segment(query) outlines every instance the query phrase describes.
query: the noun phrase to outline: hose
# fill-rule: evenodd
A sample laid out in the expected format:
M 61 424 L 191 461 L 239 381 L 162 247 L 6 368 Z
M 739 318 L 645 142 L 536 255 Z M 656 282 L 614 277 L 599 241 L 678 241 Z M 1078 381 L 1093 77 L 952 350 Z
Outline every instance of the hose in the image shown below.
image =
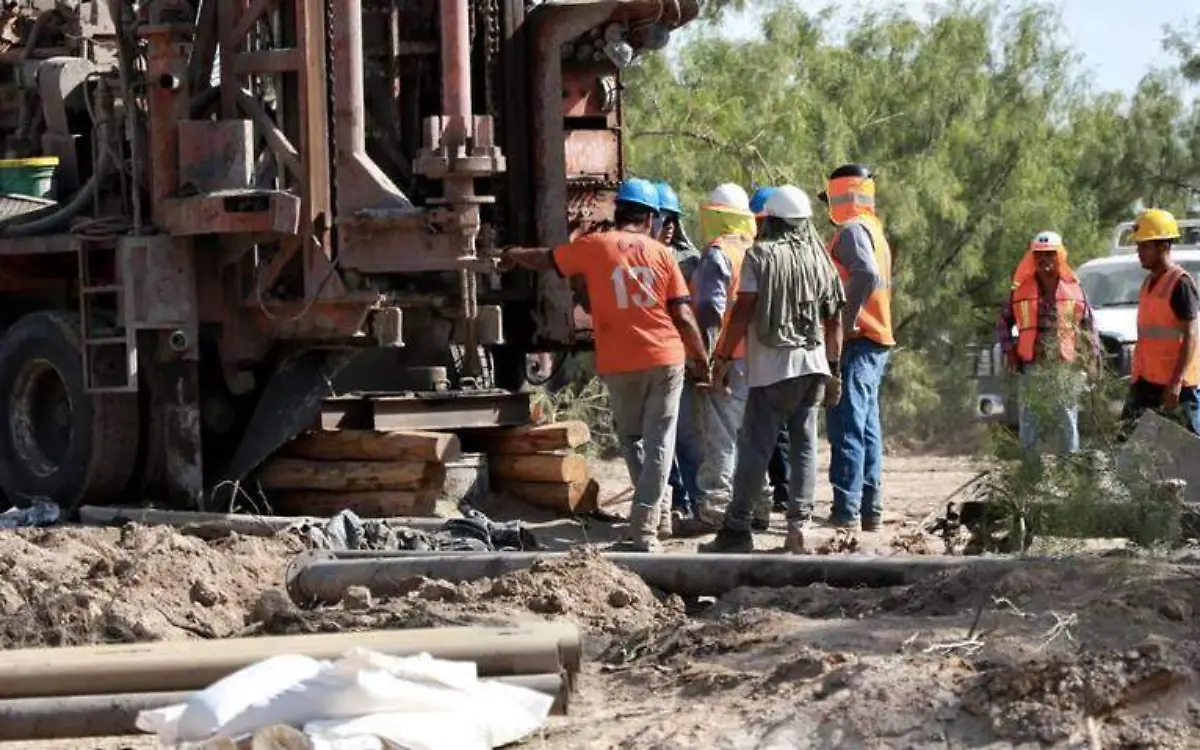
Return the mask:
M 81 189 L 73 196 L 70 202 L 60 206 L 53 212 L 43 217 L 27 222 L 0 226 L 0 237 L 9 238 L 27 237 L 52 233 L 66 229 L 72 219 L 89 206 L 97 191 L 103 174 L 93 175 Z

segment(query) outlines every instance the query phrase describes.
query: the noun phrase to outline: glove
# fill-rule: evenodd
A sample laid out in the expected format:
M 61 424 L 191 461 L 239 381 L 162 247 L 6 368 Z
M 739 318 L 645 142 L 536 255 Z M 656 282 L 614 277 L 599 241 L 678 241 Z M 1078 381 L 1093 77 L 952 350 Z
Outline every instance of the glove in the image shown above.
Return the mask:
M 840 401 L 842 393 L 842 379 L 838 376 L 830 375 L 826 380 L 826 385 L 824 405 L 827 409 L 837 406 Z

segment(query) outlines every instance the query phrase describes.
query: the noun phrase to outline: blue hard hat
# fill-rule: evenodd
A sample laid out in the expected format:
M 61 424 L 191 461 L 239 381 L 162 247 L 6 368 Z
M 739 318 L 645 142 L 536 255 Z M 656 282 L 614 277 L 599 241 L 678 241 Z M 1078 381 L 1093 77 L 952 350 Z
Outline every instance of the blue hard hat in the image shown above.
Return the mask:
M 642 206 L 655 212 L 659 212 L 659 192 L 657 187 L 647 179 L 636 178 L 628 178 L 621 183 L 618 189 L 616 199 L 617 201 Z
M 669 213 L 680 215 L 682 212 L 678 196 L 668 183 L 664 181 L 657 183 L 657 187 L 660 212 Z
M 776 190 L 774 187 L 761 187 L 756 190 L 750 201 L 750 209 L 754 214 L 759 215 L 765 211 L 765 206 L 767 201 Z

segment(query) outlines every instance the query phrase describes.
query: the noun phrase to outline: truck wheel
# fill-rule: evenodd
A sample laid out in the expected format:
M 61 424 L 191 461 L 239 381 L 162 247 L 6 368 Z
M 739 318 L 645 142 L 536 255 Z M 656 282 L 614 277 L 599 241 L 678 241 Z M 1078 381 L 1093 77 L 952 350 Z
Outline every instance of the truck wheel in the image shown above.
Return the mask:
M 0 485 L 11 503 L 26 508 L 38 499 L 57 502 L 64 518 L 71 517 L 86 498 L 89 503 L 102 503 L 119 495 L 129 484 L 137 461 L 139 438 L 138 394 L 85 394 L 79 314 L 70 312 L 46 311 L 23 316 L 0 340 Z

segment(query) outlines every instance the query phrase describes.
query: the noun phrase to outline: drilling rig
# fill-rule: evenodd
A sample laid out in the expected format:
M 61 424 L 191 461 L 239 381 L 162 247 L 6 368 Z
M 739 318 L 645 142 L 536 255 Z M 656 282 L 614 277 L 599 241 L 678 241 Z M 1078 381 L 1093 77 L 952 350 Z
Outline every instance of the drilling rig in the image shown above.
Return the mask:
M 0 14 L 0 127 L 5 151 L 0 170 L 0 489 L 15 506 L 50 499 L 68 516 L 81 505 L 154 492 L 189 510 L 228 507 L 230 492 L 292 438 L 310 428 L 457 429 L 523 424 L 530 419 L 527 355 L 587 348 L 591 326 L 567 283 L 551 274 L 497 271 L 499 254 L 506 245 L 552 246 L 611 217 L 615 188 L 622 176 L 621 70 L 697 16 L 697 0 L 9 0 Z

